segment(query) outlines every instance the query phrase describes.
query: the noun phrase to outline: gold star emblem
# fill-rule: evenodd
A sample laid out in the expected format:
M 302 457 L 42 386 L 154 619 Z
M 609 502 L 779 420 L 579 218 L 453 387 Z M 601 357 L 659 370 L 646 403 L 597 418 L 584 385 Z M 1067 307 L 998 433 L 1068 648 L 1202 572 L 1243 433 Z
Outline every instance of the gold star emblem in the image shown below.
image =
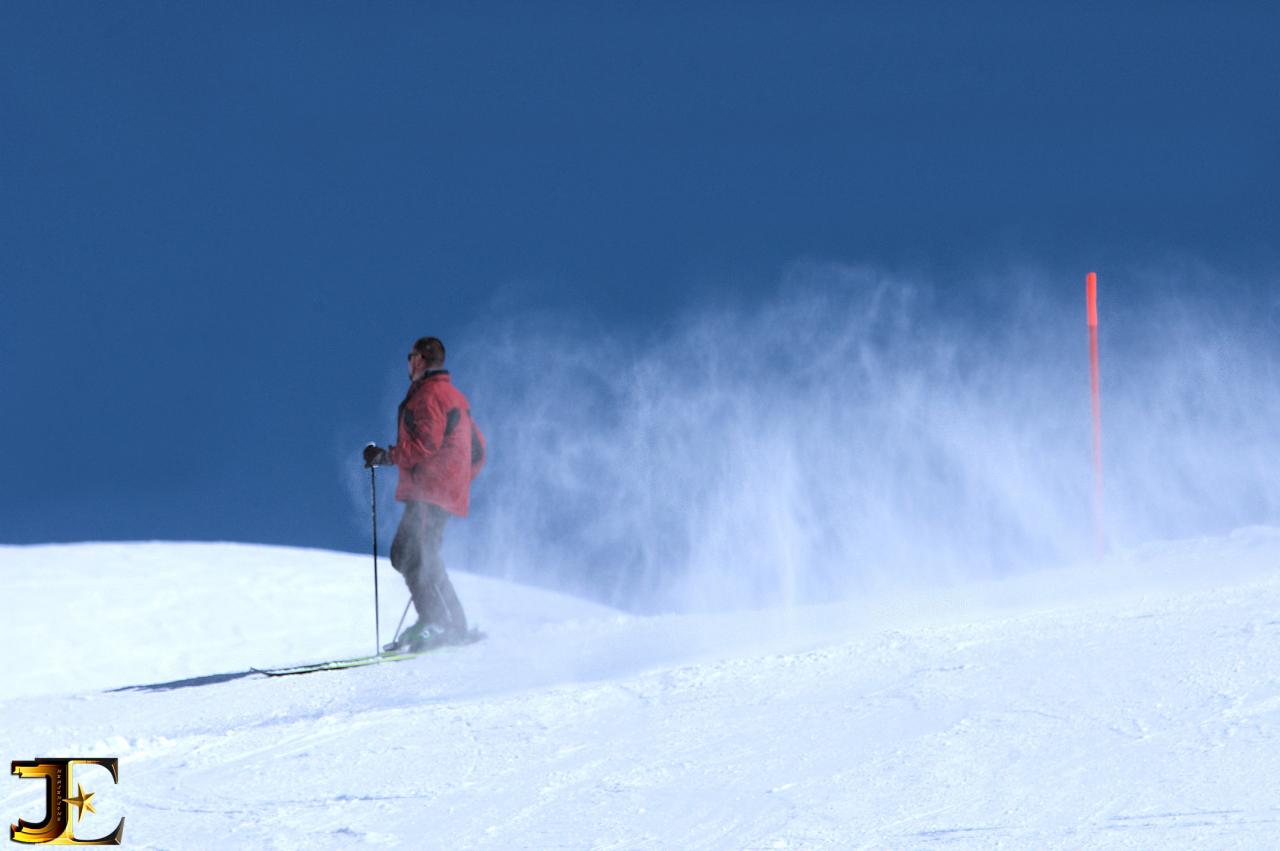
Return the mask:
M 75 806 L 77 809 L 77 824 L 83 816 L 85 810 L 91 813 L 97 813 L 91 802 L 91 798 L 96 794 L 91 792 L 86 795 L 81 784 L 77 783 L 77 789 L 78 793 L 75 797 L 64 799 L 65 803 Z

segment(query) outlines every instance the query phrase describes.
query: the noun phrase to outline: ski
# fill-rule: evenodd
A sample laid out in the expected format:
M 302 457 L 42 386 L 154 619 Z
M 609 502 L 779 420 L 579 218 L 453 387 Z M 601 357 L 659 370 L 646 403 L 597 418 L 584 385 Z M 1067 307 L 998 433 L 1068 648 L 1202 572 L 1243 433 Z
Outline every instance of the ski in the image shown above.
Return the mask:
M 486 637 L 484 632 L 474 629 L 468 632 L 462 639 L 435 644 L 416 651 L 386 652 L 376 655 L 370 655 L 291 666 L 272 668 L 250 668 L 251 672 L 271 677 L 278 677 L 352 668 L 391 662 L 404 661 L 451 647 L 463 646 L 475 643 Z

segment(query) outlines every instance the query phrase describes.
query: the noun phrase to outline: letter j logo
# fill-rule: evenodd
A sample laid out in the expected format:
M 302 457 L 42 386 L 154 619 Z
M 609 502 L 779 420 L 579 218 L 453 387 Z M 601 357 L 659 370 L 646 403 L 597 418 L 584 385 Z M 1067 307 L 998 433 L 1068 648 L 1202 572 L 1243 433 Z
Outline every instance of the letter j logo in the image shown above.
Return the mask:
M 28 822 L 20 818 L 17 825 L 10 825 L 10 840 L 21 843 L 74 845 L 120 845 L 123 835 L 124 817 L 111 834 L 94 839 L 79 839 L 74 834 L 70 808 L 76 807 L 75 821 L 79 821 L 86 810 L 91 813 L 96 813 L 92 801 L 96 793 L 86 791 L 76 782 L 73 796 L 73 766 L 78 765 L 99 765 L 110 771 L 114 782 L 118 783 L 118 758 L 46 758 L 30 761 L 12 761 L 11 772 L 21 778 L 45 780 L 46 814 L 43 821 L 36 823 Z

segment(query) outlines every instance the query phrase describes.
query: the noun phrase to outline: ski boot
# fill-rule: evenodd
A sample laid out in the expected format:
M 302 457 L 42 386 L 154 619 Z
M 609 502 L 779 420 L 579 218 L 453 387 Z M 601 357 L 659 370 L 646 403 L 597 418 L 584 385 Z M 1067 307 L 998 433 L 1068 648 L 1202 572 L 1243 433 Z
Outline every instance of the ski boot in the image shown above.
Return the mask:
M 405 630 L 391 642 L 383 646 L 384 652 L 391 653 L 417 652 L 417 645 L 422 644 L 425 639 L 429 639 L 434 633 L 432 626 L 424 621 L 419 620 Z

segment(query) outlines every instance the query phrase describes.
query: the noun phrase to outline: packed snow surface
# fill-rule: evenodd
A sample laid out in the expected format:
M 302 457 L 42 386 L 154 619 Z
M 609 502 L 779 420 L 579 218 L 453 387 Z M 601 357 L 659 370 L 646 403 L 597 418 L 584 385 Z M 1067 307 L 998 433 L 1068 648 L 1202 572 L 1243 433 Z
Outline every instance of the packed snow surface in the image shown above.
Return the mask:
M 280 679 L 241 675 L 250 668 L 366 653 L 374 644 L 370 558 L 346 554 L 231 544 L 99 544 L 1 547 L 0 756 L 13 761 L 50 756 L 117 756 L 120 784 L 95 767 L 78 774 L 98 808 L 75 826 L 78 837 L 102 835 L 126 817 L 125 845 L 138 848 L 794 848 L 1270 848 L 1280 828 L 1280 531 L 1256 527 L 1222 538 L 1149 545 L 1096 563 L 1007 579 L 791 610 L 637 617 L 557 594 L 466 574 L 454 574 L 460 597 L 489 640 L 399 663 Z M 0 787 L 0 820 L 43 817 L 42 783 L 10 777 Z M 399 579 L 384 566 L 381 621 L 385 640 L 406 602 Z

